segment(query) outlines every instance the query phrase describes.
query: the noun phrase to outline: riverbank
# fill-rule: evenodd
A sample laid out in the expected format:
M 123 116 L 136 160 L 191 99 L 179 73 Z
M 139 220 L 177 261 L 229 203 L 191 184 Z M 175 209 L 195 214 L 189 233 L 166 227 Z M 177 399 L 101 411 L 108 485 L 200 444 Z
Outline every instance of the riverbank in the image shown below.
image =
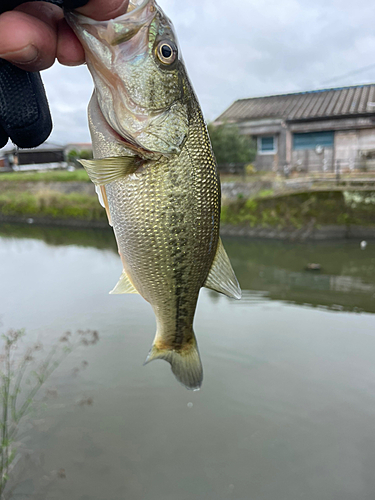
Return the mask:
M 237 226 L 225 224 L 221 224 L 220 235 L 228 237 L 236 237 L 256 239 L 267 239 L 291 241 L 312 241 L 335 240 L 366 240 L 375 239 L 375 227 L 357 226 L 329 225 L 323 225 L 318 227 L 310 226 L 303 227 L 299 229 L 293 228 L 280 228 L 257 226 L 252 227 L 248 226 Z M 42 227 L 56 227 L 76 229 L 111 229 L 106 220 L 95 220 L 63 219 L 43 217 L 34 218 L 13 216 L 5 216 L 0 214 L 0 224 L 32 225 Z
M 255 186 L 248 182 L 223 182 L 222 235 L 293 240 L 307 240 L 357 238 L 375 238 L 375 191 L 366 189 L 362 186 L 358 189 L 348 188 L 332 189 L 322 186 L 301 192 L 276 192 L 272 189 L 258 189 L 264 184 Z M 72 172 L 57 172 L 4 174 L 0 176 L 0 223 L 22 223 L 46 226 L 54 226 L 82 228 L 107 228 L 108 223 L 105 211 L 99 204 L 93 185 L 83 170 Z M 256 194 L 249 195 L 255 188 Z

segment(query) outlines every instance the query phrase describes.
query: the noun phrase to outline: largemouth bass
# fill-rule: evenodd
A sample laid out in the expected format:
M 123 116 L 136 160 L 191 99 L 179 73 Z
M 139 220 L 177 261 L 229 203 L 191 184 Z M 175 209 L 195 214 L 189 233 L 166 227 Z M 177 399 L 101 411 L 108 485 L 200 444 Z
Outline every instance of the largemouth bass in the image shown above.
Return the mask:
M 202 384 L 203 372 L 193 328 L 193 320 L 200 288 L 204 286 L 238 299 L 242 293 L 219 236 L 220 186 L 216 165 L 204 119 L 185 69 L 172 24 L 154 0 L 132 0 L 126 14 L 113 20 L 98 22 L 76 13 L 66 13 L 67 20 L 84 46 L 87 64 L 92 75 L 95 89 L 88 110 L 90 130 L 93 144 L 94 160 L 81 161 L 91 179 L 95 183 L 101 202 L 106 209 L 109 221 L 113 227 L 124 269 L 119 281 L 111 293 L 138 293 L 151 304 L 156 317 L 157 329 L 153 345 L 146 360 L 163 359 L 169 362 L 176 378 L 189 389 L 198 389 Z

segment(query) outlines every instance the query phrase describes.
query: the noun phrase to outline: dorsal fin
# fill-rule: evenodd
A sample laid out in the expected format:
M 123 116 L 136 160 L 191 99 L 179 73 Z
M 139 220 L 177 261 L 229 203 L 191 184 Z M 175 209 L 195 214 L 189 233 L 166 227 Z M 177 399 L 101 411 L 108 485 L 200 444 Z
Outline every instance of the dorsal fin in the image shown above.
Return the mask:
M 237 299 L 241 299 L 241 290 L 238 282 L 233 270 L 226 252 L 220 238 L 219 239 L 216 254 L 208 276 L 205 282 L 204 286 L 208 288 L 224 294 L 230 297 Z
M 135 293 L 139 293 L 131 282 L 125 271 L 123 271 L 118 282 L 111 292 L 108 293 L 112 294 L 116 294 Z

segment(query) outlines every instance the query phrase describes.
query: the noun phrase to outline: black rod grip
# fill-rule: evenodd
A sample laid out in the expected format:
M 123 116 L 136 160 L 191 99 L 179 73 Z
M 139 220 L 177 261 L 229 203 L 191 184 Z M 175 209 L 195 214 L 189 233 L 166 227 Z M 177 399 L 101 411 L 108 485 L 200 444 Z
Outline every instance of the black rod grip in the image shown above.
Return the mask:
M 39 73 L 26 72 L 4 60 L 0 59 L 0 123 L 3 129 L 8 135 L 13 142 L 22 148 L 29 148 L 36 147 L 47 139 L 52 130 L 52 121 L 43 84 Z
M 4 147 L 9 137 L 19 148 L 31 148 L 36 147 L 46 140 L 52 131 L 52 121 L 44 86 L 39 72 L 27 72 L 0 58 L 0 148 Z M 71 10 L 85 5 L 88 0 L 44 0 L 64 8 Z M 2 0 L 0 8 L 0 13 L 10 10 L 29 0 Z

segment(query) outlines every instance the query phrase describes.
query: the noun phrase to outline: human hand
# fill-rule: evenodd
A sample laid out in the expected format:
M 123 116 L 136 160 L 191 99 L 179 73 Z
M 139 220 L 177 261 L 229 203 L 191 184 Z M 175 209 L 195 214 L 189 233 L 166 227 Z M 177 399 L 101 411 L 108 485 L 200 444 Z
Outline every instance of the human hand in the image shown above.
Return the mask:
M 0 14 L 0 148 L 6 144 L 9 136 L 20 148 L 35 147 L 47 139 L 52 129 L 52 123 L 44 90 L 40 75 L 36 72 L 52 66 L 57 58 L 61 64 L 73 66 L 84 63 L 84 51 L 76 36 L 65 21 L 62 9 L 56 5 L 41 1 L 32 1 L 20 5 L 13 10 Z M 110 19 L 125 13 L 130 0 L 65 0 L 64 5 L 86 4 L 76 10 L 85 15 L 98 20 Z M 21 0 L 8 0 L 7 4 L 17 4 Z M 61 4 L 63 0 L 50 0 Z M 3 4 L 0 9 L 5 9 Z
M 27 71 L 40 71 L 52 66 L 56 59 L 62 64 L 72 66 L 82 64 L 84 60 L 83 48 L 75 35 L 65 21 L 62 9 L 56 5 L 41 1 L 34 1 L 21 4 L 13 10 L 0 14 L 0 57 Z M 114 18 L 125 13 L 128 6 L 129 0 L 91 0 L 85 5 L 76 10 L 89 17 L 99 20 L 104 20 Z

